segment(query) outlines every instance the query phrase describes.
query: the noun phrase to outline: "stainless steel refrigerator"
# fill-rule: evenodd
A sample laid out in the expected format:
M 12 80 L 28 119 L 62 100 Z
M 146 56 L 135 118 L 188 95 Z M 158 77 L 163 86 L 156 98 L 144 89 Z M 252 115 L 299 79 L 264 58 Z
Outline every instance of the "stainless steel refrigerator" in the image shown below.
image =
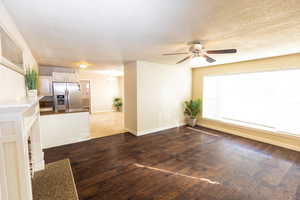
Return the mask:
M 82 110 L 81 95 L 80 88 L 80 84 L 76 82 L 53 82 L 53 90 L 54 104 L 54 108 L 55 112 L 61 111 L 70 112 Z

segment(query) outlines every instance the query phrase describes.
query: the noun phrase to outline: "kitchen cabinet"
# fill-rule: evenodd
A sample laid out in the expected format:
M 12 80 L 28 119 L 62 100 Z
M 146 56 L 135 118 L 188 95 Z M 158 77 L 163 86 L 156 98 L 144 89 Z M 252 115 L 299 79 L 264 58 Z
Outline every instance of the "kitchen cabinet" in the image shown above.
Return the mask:
M 40 76 L 39 79 L 39 92 L 41 96 L 51 96 L 53 95 L 52 86 L 52 76 Z
M 79 82 L 79 78 L 78 74 L 74 73 L 64 73 L 58 72 L 54 72 L 52 73 L 53 77 L 53 81 L 60 82 Z

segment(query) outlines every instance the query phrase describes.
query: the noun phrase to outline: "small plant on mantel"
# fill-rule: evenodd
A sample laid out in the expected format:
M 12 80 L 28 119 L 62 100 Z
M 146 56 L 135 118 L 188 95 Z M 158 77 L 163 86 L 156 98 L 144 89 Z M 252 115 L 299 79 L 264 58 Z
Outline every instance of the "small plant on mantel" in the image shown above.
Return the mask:
M 38 77 L 38 73 L 33 69 L 28 69 L 27 71 L 26 69 L 25 80 L 26 85 L 27 89 L 27 95 L 30 97 L 36 97 L 37 95 L 37 87 Z
M 122 110 L 122 104 L 123 106 L 122 99 L 120 98 L 114 98 L 113 103 L 113 105 L 118 113 L 119 112 Z
M 184 108 L 184 113 L 187 117 L 187 124 L 190 126 L 194 127 L 196 124 L 198 115 L 200 114 L 201 110 L 202 103 L 201 99 L 199 99 L 195 100 L 185 101 L 184 104 L 185 110 Z

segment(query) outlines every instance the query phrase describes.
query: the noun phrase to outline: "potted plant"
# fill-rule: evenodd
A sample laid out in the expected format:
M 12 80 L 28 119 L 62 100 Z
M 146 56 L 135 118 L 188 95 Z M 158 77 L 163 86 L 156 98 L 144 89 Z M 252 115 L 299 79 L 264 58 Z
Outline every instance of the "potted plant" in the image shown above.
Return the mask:
M 37 97 L 37 86 L 38 76 L 37 72 L 33 69 L 28 69 L 26 72 L 25 77 L 25 81 L 27 89 L 27 95 L 30 97 Z
M 122 110 L 122 104 L 123 106 L 122 99 L 120 98 L 114 98 L 113 103 L 113 105 L 118 113 L 119 112 Z
M 185 101 L 184 104 L 185 110 L 184 108 L 184 113 L 187 117 L 187 123 L 188 125 L 193 127 L 195 126 L 197 121 L 197 117 L 201 111 L 202 100 L 198 99 L 196 100 Z

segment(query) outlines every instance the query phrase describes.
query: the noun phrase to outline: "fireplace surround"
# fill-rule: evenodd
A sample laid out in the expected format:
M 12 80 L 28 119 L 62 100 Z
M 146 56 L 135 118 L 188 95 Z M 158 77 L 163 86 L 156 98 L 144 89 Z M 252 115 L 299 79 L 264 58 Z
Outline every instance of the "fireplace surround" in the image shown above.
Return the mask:
M 39 98 L 26 98 L 8 102 L 0 102 L 0 200 L 32 200 L 32 196 L 31 179 L 35 172 L 44 169 L 44 157 L 41 145 L 39 122 L 40 113 L 38 103 Z

